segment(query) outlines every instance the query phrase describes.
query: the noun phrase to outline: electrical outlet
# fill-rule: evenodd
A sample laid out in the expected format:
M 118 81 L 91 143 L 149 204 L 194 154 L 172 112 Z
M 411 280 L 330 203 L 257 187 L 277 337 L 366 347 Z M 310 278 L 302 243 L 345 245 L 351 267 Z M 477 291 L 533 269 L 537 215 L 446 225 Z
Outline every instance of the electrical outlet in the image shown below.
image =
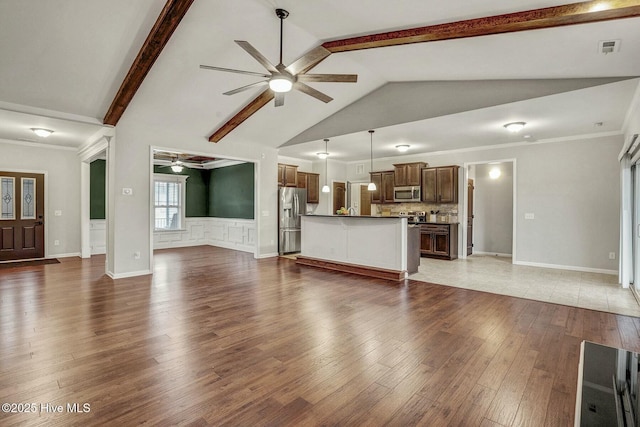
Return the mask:
M 135 251 L 137 252 L 134 252 L 134 259 L 140 259 L 141 257 L 141 253 L 139 251 Z
M 609 259 L 611 260 L 615 260 L 616 256 L 615 252 L 609 252 Z
M 60 241 L 58 240 L 54 240 L 54 246 L 58 246 L 60 245 Z

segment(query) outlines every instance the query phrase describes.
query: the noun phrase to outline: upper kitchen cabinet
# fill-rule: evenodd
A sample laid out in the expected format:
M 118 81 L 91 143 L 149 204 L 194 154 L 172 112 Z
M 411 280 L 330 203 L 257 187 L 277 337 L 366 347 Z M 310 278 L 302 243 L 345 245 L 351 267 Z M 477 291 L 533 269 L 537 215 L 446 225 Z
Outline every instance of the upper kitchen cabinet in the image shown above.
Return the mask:
M 434 168 L 424 168 L 421 173 L 422 197 L 422 201 L 428 203 L 458 203 L 458 172 L 459 166 L 454 165 Z
M 376 186 L 376 190 L 371 193 L 371 203 L 375 204 L 388 203 L 394 203 L 394 179 L 395 171 L 382 171 L 380 172 L 370 172 L 371 180 Z
M 316 204 L 319 203 L 319 174 L 306 172 L 297 172 L 297 188 L 305 188 L 307 191 L 307 203 L 312 203 Z
M 394 176 L 395 186 L 417 186 L 421 185 L 421 170 L 429 165 L 424 162 L 414 162 L 412 163 L 394 164 Z
M 297 166 L 293 165 L 282 164 L 278 163 L 278 187 L 297 187 Z

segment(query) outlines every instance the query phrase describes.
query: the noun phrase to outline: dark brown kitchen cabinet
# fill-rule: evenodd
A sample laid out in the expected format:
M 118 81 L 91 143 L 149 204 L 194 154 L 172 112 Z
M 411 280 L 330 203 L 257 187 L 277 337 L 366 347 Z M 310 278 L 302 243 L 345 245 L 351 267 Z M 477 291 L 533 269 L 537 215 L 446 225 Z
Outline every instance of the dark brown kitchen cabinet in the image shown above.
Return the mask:
M 297 172 L 297 188 L 303 188 L 307 190 L 307 197 L 306 202 L 315 204 L 319 203 L 319 194 L 320 190 L 319 183 L 319 174 L 307 172 Z
M 394 164 L 394 176 L 395 186 L 417 186 L 421 185 L 421 170 L 428 166 L 426 162 L 414 162 L 412 163 Z
M 434 168 L 425 168 L 421 170 L 422 201 L 428 203 L 458 203 L 458 172 L 459 166 L 454 165 Z
M 394 203 L 394 171 L 382 171 L 380 172 L 370 172 L 371 180 L 376 186 L 376 190 L 371 193 L 371 203 L 375 204 Z
M 420 226 L 420 252 L 421 256 L 426 257 L 444 259 L 450 260 L 457 259 L 458 247 L 458 224 L 424 224 Z
M 278 164 L 278 186 L 283 187 L 297 187 L 297 166 L 293 165 L 282 164 Z

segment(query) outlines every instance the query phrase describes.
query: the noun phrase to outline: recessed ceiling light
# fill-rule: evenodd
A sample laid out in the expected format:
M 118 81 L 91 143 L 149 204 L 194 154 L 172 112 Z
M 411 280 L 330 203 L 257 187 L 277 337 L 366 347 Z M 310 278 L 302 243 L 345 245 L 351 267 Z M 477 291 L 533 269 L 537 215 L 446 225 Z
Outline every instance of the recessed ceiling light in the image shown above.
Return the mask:
M 54 131 L 46 129 L 40 128 L 31 128 L 31 129 L 36 135 L 40 137 L 45 138 L 51 135 Z
M 518 132 L 524 128 L 526 124 L 525 122 L 510 122 L 512 123 L 505 124 L 504 127 L 509 131 L 513 133 L 517 133 Z
M 405 144 L 400 144 L 395 146 L 396 149 L 401 152 L 405 152 L 409 150 L 410 146 L 411 145 Z

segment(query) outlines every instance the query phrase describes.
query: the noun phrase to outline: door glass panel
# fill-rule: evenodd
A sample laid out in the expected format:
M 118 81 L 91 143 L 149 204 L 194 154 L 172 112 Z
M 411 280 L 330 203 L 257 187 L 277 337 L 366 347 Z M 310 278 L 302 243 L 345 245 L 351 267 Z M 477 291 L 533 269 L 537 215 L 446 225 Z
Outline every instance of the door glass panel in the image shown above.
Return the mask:
M 1 200 L 0 201 L 0 219 L 9 220 L 15 220 L 15 178 L 11 177 L 0 177 Z
M 35 186 L 36 182 L 35 178 L 21 178 L 22 192 L 21 219 L 35 219 L 35 205 L 36 201 Z

